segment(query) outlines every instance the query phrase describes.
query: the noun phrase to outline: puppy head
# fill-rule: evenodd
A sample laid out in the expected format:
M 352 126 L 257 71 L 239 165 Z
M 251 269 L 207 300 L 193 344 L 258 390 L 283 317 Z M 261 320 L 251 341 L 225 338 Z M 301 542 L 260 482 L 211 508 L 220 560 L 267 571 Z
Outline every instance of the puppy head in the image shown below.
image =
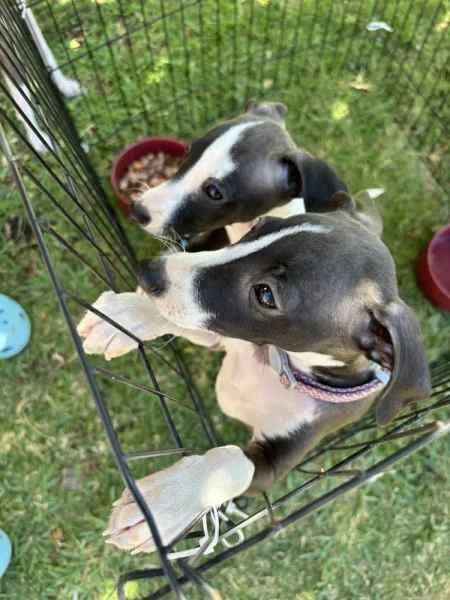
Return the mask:
M 358 215 L 340 210 L 324 215 L 304 215 L 287 219 L 265 219 L 237 244 L 218 251 L 193 254 L 178 253 L 142 265 L 141 284 L 154 298 L 163 316 L 185 328 L 204 328 L 226 336 L 250 341 L 256 344 L 273 344 L 288 351 L 327 354 L 344 363 L 370 359 L 392 369 L 391 381 L 377 403 L 377 417 L 380 424 L 389 422 L 406 402 L 424 397 L 429 393 L 430 386 L 428 369 L 417 321 L 412 312 L 399 298 L 393 259 L 381 240 L 359 221 Z
M 232 223 L 250 221 L 278 206 L 285 204 L 295 197 L 302 196 L 308 210 L 322 210 L 335 191 L 347 189 L 328 165 L 296 148 L 284 126 L 285 106 L 279 103 L 257 103 L 251 102 L 246 113 L 236 119 L 225 122 L 211 130 L 192 144 L 190 151 L 177 173 L 171 180 L 145 192 L 132 211 L 135 218 L 148 232 L 158 235 L 169 235 L 173 233 L 185 237 L 219 228 Z

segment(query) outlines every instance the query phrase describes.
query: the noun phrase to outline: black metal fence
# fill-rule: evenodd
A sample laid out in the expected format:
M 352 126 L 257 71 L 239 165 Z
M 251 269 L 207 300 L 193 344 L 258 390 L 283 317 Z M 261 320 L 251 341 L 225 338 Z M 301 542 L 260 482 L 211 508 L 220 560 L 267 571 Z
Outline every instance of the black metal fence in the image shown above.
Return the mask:
M 136 488 L 130 462 L 145 458 L 155 470 L 163 457 L 175 457 L 221 442 L 213 427 L 211 398 L 202 399 L 195 355 L 175 342 L 138 344 L 139 362 L 126 357 L 105 368 L 104 362 L 85 356 L 74 326 L 82 313 L 104 288 L 123 291 L 136 288 L 134 249 L 105 192 L 106 165 L 123 145 L 148 132 L 166 132 L 191 139 L 199 129 L 240 109 L 249 96 L 283 99 L 315 93 L 301 87 L 306 73 L 320 81 L 349 74 L 372 74 L 390 95 L 396 120 L 425 161 L 435 181 L 448 191 L 448 119 L 449 41 L 444 2 L 326 2 L 183 0 L 64 2 L 37 0 L 28 3 L 56 55 L 60 68 L 89 91 L 74 99 L 72 116 L 54 83 L 56 68 L 45 66 L 30 32 L 29 16 L 20 2 L 3 0 L 0 4 L 0 53 L 2 72 L 1 143 L 32 226 L 119 469 L 143 511 L 158 547 L 162 568 L 129 573 L 119 579 L 119 596 L 125 599 L 124 582 L 134 579 L 166 577 L 166 582 L 148 598 L 158 598 L 172 590 L 177 598 L 183 597 L 182 584 L 191 581 L 209 597 L 213 595 L 202 574 L 229 557 L 253 545 L 363 483 L 449 430 L 449 425 L 437 421 L 438 411 L 450 403 L 450 370 L 448 356 L 433 365 L 434 392 L 428 402 L 397 419 L 387 432 L 379 432 L 371 416 L 324 443 L 304 460 L 287 484 L 279 485 L 269 497 L 238 503 L 241 511 L 221 520 L 219 543 L 211 557 L 202 555 L 206 545 L 193 558 L 172 560 L 168 555 L 174 549 L 162 547 L 151 513 Z M 153 421 L 164 423 L 168 435 L 153 449 L 124 448 L 110 408 L 131 390 L 133 404 L 148 400 Z M 373 21 L 387 23 L 393 32 L 380 29 L 374 37 L 365 26 Z M 40 153 L 25 132 L 24 123 L 42 146 Z M 303 119 L 301 100 L 289 110 Z M 194 529 L 187 541 L 201 537 L 201 531 Z

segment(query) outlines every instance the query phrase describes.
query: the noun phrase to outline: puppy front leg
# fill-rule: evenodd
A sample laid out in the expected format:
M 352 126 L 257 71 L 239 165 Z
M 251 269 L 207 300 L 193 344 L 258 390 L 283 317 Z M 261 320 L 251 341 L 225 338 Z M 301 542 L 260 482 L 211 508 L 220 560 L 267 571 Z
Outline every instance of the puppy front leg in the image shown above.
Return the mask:
M 311 442 L 304 445 L 300 442 L 293 452 L 286 452 L 286 439 L 279 443 L 275 440 L 253 440 L 245 451 L 236 446 L 224 446 L 212 449 L 200 456 L 196 455 L 185 457 L 170 467 L 152 474 L 138 481 L 137 484 L 157 524 L 163 543 L 169 545 L 182 535 L 204 514 L 212 507 L 217 507 L 241 495 L 254 495 L 268 490 L 276 480 L 284 475 L 296 465 L 312 443 L 312 437 Z M 104 533 L 107 543 L 136 554 L 142 552 L 153 552 L 156 548 L 146 522 L 130 491 L 126 489 L 118 500 L 114 503 L 107 528 Z
M 152 474 L 138 481 L 138 486 L 156 522 L 164 544 L 168 545 L 179 537 L 212 507 L 217 507 L 243 493 L 249 486 L 253 476 L 254 468 L 253 464 L 238 446 L 224 446 L 211 449 L 204 454 L 185 457 L 170 467 Z M 106 542 L 122 549 L 131 551 L 135 554 L 141 552 L 153 552 L 156 548 L 148 527 L 139 508 L 127 488 L 115 503 L 105 532 Z
M 284 477 L 299 464 L 308 451 L 316 445 L 323 436 L 315 428 L 308 425 L 294 433 L 285 437 L 253 439 L 245 450 L 245 455 L 255 464 L 255 471 L 251 484 L 245 494 L 251 496 L 263 492 L 267 492 L 276 481 Z
M 245 495 L 253 496 L 268 491 L 273 484 L 276 478 L 276 474 L 270 453 L 270 447 L 266 441 L 253 440 L 247 447 L 244 452 L 247 457 L 253 463 L 255 468 L 253 477 L 250 485 L 245 492 Z
M 371 394 L 364 399 L 354 402 L 342 404 L 322 404 L 321 408 L 317 410 L 317 416 L 313 421 L 300 423 L 292 432 L 274 437 L 268 436 L 261 432 L 252 440 L 244 451 L 246 455 L 255 465 L 255 472 L 251 485 L 247 491 L 246 496 L 268 491 L 274 482 L 287 476 L 289 472 L 299 465 L 308 452 L 317 446 L 327 436 L 333 434 L 362 417 L 370 408 L 374 401 L 376 394 Z
M 107 360 L 123 355 L 137 348 L 139 342 L 150 341 L 167 334 L 185 337 L 195 343 L 209 347 L 217 344 L 220 338 L 211 332 L 199 330 L 184 330 L 162 317 L 151 298 L 139 292 L 128 292 L 119 294 L 109 291 L 101 294 L 92 307 L 111 320 L 114 324 L 107 321 L 92 311 L 88 311 L 78 325 L 77 330 L 80 336 L 84 339 L 83 346 L 86 353 L 91 354 L 103 354 Z M 115 323 L 127 331 L 129 335 L 114 325 Z

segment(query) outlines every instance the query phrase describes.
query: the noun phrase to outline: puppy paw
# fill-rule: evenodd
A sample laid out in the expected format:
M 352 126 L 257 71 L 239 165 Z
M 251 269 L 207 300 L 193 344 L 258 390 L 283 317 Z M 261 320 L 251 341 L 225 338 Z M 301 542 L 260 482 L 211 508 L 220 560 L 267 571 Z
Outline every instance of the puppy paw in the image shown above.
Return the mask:
M 141 479 L 137 484 L 156 522 L 164 545 L 168 545 L 186 531 L 208 510 L 213 506 L 219 506 L 244 492 L 250 485 L 254 471 L 254 465 L 238 446 L 225 446 L 210 450 L 201 456 L 191 456 L 183 458 L 172 466 Z M 156 548 L 146 522 L 139 508 L 127 488 L 114 504 L 107 529 L 104 533 L 107 543 L 136 554 L 142 552 L 153 552 Z
M 84 338 L 83 347 L 87 354 L 103 354 L 107 360 L 123 355 L 138 347 L 138 342 L 135 338 L 141 341 L 148 341 L 170 332 L 169 324 L 161 316 L 150 299 L 136 293 L 123 293 L 119 294 L 109 291 L 103 293 L 92 306 L 120 326 L 134 337 L 127 334 L 91 311 L 88 311 L 78 325 L 77 330 L 80 337 Z

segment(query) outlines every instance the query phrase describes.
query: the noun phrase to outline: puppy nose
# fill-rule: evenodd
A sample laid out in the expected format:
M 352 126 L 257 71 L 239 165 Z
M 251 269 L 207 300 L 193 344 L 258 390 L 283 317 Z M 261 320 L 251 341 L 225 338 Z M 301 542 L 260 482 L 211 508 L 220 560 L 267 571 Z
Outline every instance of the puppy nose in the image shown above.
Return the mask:
M 167 281 L 165 271 L 165 259 L 158 259 L 156 260 L 148 260 L 140 262 L 138 269 L 138 283 L 146 292 L 152 295 L 158 295 L 163 293 L 167 287 Z
M 131 204 L 130 217 L 141 225 L 144 226 L 148 225 L 151 221 L 151 218 L 146 208 L 139 202 L 135 202 Z

